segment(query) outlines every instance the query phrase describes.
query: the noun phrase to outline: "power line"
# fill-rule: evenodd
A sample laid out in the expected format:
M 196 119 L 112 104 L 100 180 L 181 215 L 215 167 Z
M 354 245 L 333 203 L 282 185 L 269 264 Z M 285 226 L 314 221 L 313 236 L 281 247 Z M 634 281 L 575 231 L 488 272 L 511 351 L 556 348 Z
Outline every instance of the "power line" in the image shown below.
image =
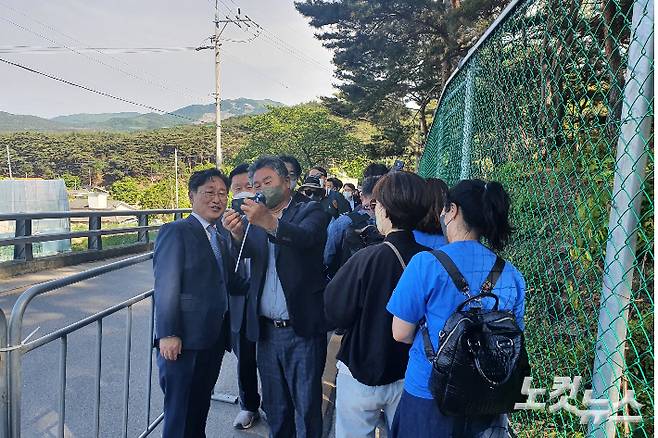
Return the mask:
M 197 47 L 188 46 L 190 47 L 93 47 L 75 48 L 74 50 L 82 52 L 89 51 L 102 51 L 106 54 L 110 52 L 131 54 L 152 53 L 163 53 L 187 51 L 197 51 Z M 71 50 L 64 46 L 48 46 L 44 47 L 21 45 L 13 46 L 0 46 L 0 53 L 15 54 L 55 54 Z
M 196 100 L 200 96 L 194 91 L 183 87 L 185 91 L 181 90 L 176 90 L 168 86 L 162 81 L 154 81 L 146 77 L 140 76 L 133 73 L 112 65 L 86 54 L 81 51 L 58 42 L 44 35 L 27 28 L 5 17 L 0 17 L 2 19 L 18 28 L 41 38 L 57 46 L 61 46 L 92 61 L 102 65 L 108 68 L 119 72 L 131 78 L 143 81 L 163 89 L 169 91 L 179 94 L 183 94 Z M 64 33 L 59 31 L 53 27 L 5 4 L 0 1 L 0 5 L 35 22 L 48 29 L 80 44 L 86 45 L 81 41 Z M 132 67 L 127 62 L 105 53 L 97 49 L 93 50 L 97 52 L 129 67 Z M 207 95 L 202 97 L 207 99 Z
M 103 96 L 126 103 L 147 109 L 164 114 L 173 116 L 182 119 L 197 122 L 197 120 L 171 112 L 163 110 L 159 108 L 132 100 L 118 96 L 83 85 L 46 73 L 40 71 L 30 67 L 2 58 L 0 58 L 0 62 L 3 62 L 7 64 L 50 79 L 75 87 L 82 89 L 89 92 Z
M 255 67 L 249 71 L 259 76 L 275 83 L 286 89 L 290 89 L 290 86 L 284 82 L 273 77 L 260 72 Z M 254 67 L 251 65 L 247 64 L 238 56 L 236 56 L 231 53 L 227 53 L 225 48 L 222 55 L 228 57 L 237 62 L 248 67 Z
M 305 62 L 316 67 L 333 74 L 333 71 L 323 63 L 308 55 L 304 52 L 289 44 L 271 31 L 262 26 L 244 13 L 243 15 L 248 21 L 246 28 L 239 26 L 243 31 L 249 34 L 254 34 L 254 31 L 248 23 L 250 23 L 256 28 L 256 32 L 262 32 L 265 39 L 261 39 L 267 42 L 273 47 L 282 52 L 286 52 L 303 62 Z M 234 14 L 234 9 L 229 6 L 224 0 L 218 0 L 230 14 Z M 240 8 L 234 1 L 229 0 L 238 7 L 238 13 L 240 13 Z M 227 20 L 231 20 L 230 15 L 226 15 Z M 240 15 L 236 15 L 236 18 L 240 18 Z M 214 0 L 209 0 L 212 4 Z

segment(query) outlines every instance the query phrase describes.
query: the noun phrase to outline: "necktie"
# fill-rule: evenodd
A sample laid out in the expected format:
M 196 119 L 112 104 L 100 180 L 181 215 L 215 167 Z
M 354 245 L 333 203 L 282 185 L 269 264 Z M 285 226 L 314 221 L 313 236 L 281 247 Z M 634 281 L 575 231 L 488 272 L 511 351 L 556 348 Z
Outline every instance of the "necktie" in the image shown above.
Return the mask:
M 220 236 L 216 229 L 213 225 L 208 225 L 207 229 L 210 235 L 210 244 L 213 252 L 215 256 L 222 279 L 224 279 L 225 274 L 224 269 L 222 255 L 219 248 Z

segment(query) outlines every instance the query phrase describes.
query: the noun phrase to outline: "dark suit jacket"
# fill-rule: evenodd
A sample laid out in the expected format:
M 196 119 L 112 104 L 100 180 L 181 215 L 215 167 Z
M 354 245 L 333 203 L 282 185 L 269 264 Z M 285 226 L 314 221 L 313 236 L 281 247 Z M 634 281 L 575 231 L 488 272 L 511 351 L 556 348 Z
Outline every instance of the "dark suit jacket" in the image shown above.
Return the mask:
M 222 255 L 223 266 L 220 270 L 202 224 L 191 214 L 188 218 L 165 224 L 161 227 L 156 240 L 153 261 L 155 280 L 155 342 L 164 337 L 177 336 L 182 339 L 183 349 L 206 349 L 211 347 L 220 337 L 224 337 L 226 349 L 230 349 L 230 330 L 223 329 L 228 309 L 228 290 L 233 294 L 245 294 L 248 286 L 243 279 L 233 273 L 235 262 L 228 248 L 225 238 L 220 239 L 220 251 Z
M 251 274 L 249 291 L 246 298 L 245 323 L 245 331 L 248 339 L 255 342 L 259 337 L 259 306 L 265 280 L 268 262 L 268 240 L 276 244 L 276 262 L 277 272 L 282 285 L 288 307 L 288 311 L 295 334 L 304 337 L 309 337 L 326 332 L 327 328 L 324 315 L 323 294 L 326 283 L 323 261 L 323 251 L 326 239 L 327 216 L 317 202 L 297 203 L 293 201 L 285 211 L 280 219 L 276 238 L 270 235 L 260 227 L 252 225 L 245 243 L 244 256 L 251 258 Z M 242 321 L 233 320 L 232 327 L 242 326 Z M 239 318 L 238 314 L 232 314 L 232 318 Z M 239 242 L 233 242 L 239 248 Z

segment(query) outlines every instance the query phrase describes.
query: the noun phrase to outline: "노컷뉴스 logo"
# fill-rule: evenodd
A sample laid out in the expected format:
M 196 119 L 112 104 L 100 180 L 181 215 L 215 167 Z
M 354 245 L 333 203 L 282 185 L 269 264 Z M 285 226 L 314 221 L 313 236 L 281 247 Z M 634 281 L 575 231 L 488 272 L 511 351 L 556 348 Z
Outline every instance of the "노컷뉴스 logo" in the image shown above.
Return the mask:
M 515 403 L 514 410 L 547 410 L 552 413 L 562 410 L 572 413 L 580 418 L 580 424 L 585 424 L 592 420 L 595 426 L 606 421 L 636 423 L 642 420 L 639 410 L 642 406 L 635 398 L 634 390 L 626 390 L 622 399 L 613 403 L 607 399 L 592 399 L 592 390 L 585 390 L 581 402 L 585 409 L 580 409 L 577 404 L 577 398 L 581 382 L 581 376 L 569 377 L 561 377 L 555 376 L 552 389 L 548 396 L 547 402 L 554 403 L 538 402 L 537 397 L 546 395 L 547 389 L 543 388 L 532 388 L 532 377 L 525 377 L 521 392 L 528 397 L 525 403 Z M 631 409 L 639 415 L 626 415 Z M 620 410 L 624 410 L 623 415 L 619 415 Z

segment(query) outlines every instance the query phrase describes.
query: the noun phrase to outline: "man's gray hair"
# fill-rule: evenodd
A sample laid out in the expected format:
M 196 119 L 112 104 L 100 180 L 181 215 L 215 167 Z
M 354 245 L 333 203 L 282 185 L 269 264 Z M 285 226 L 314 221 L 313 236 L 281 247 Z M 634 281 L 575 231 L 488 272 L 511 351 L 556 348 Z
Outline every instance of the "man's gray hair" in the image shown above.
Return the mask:
M 251 182 L 253 183 L 253 177 L 255 172 L 263 168 L 269 168 L 273 170 L 280 176 L 285 179 L 290 175 L 285 164 L 281 159 L 272 155 L 260 156 L 253 164 L 251 164 L 248 170 L 248 175 Z

